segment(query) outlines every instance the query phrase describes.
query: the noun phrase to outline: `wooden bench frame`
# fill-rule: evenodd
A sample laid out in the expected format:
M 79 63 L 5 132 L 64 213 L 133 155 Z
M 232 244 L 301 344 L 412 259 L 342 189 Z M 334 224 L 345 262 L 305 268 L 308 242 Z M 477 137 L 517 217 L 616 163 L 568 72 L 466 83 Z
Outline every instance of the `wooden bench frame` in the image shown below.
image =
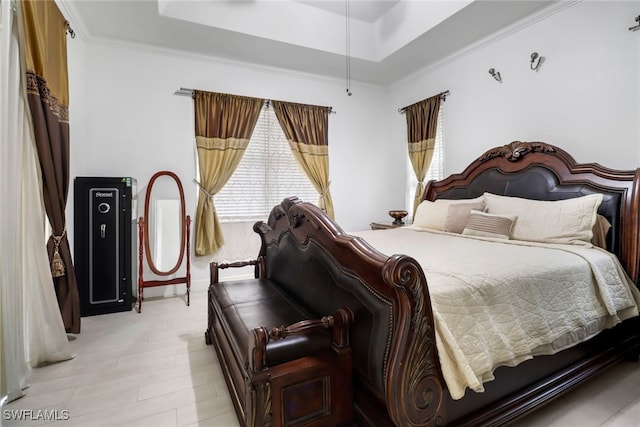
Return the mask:
M 239 343 L 226 326 L 222 312 L 216 305 L 212 290 L 218 283 L 218 270 L 233 267 L 256 266 L 256 279 L 264 270 L 264 259 L 226 264 L 210 263 L 211 278 L 208 309 L 208 328 L 205 333 L 205 343 L 214 345 L 240 424 L 244 426 L 352 426 L 354 416 L 353 405 L 351 349 L 349 345 L 349 326 L 353 320 L 353 314 L 350 309 L 339 309 L 332 315 L 313 320 L 306 320 L 289 325 L 270 328 L 257 327 L 252 330 L 248 343 Z M 267 344 L 272 341 L 285 339 L 290 336 L 307 334 L 331 327 L 332 333 L 331 347 L 318 354 L 311 355 L 269 366 L 266 359 Z M 240 360 L 232 348 L 248 344 L 249 363 Z

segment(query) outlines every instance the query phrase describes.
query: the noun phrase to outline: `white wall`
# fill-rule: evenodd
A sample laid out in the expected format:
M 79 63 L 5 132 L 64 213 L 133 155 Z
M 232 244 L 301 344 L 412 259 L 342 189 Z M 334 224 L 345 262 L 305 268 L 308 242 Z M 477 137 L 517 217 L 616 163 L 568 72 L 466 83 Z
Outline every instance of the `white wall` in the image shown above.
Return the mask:
M 609 167 L 636 169 L 640 159 L 640 53 L 640 32 L 628 31 L 638 13 L 639 2 L 585 1 L 565 8 L 537 22 L 520 23 L 518 32 L 481 43 L 475 48 L 451 57 L 438 65 L 418 72 L 391 87 L 391 104 L 404 106 L 444 90 L 452 91 L 445 104 L 445 172 L 450 173 L 459 172 L 486 149 L 516 140 L 544 141 L 560 146 L 581 162 L 598 162 Z M 535 51 L 546 58 L 537 72 L 530 70 L 530 54 Z M 406 133 L 404 117 L 393 117 L 393 134 Z M 492 67 L 501 73 L 503 81 L 500 85 L 487 73 Z
M 69 56 L 71 105 L 80 107 L 71 109 L 71 177 L 82 176 L 131 176 L 138 179 L 139 215 L 142 214 L 146 185 L 153 173 L 162 170 L 171 170 L 180 177 L 184 186 L 188 213 L 193 219 L 198 188 L 192 183 L 195 173 L 193 103 L 190 98 L 172 95 L 179 87 L 183 87 L 320 105 L 332 106 L 337 113 L 329 116 L 329 129 L 330 180 L 337 221 L 346 230 L 365 230 L 371 221 L 386 217 L 387 210 L 404 205 L 403 191 L 393 191 L 402 186 L 403 178 L 388 174 L 387 170 L 403 170 L 403 156 L 389 153 L 394 149 L 387 143 L 390 135 L 385 123 L 389 113 L 386 90 L 372 86 L 353 84 L 351 98 L 346 95 L 344 82 L 276 69 L 265 68 L 138 46 L 98 40 L 81 41 L 77 39 L 69 42 Z M 244 258 L 257 256 L 258 238 L 253 236 L 252 224 L 232 224 L 225 226 L 227 246 L 212 257 L 193 257 L 192 276 L 194 282 L 208 283 L 208 263 L 212 260 L 231 260 L 243 254 Z M 67 210 L 70 235 L 73 235 L 73 201 L 71 197 Z M 169 292 L 173 289 L 155 288 L 147 291 L 146 295 Z
M 371 221 L 387 218 L 386 211 L 405 206 L 406 158 L 406 122 L 397 109 L 444 90 L 452 92 L 445 104 L 445 173 L 458 172 L 487 148 L 517 140 L 537 140 L 555 144 L 572 153 L 578 162 L 598 162 L 614 168 L 636 168 L 640 162 L 640 33 L 627 31 L 638 11 L 638 2 L 599 2 L 585 1 L 513 27 L 510 32 L 492 38 L 433 67 L 422 70 L 388 88 L 352 84 L 353 97 L 346 96 L 343 81 L 126 44 L 93 39 L 84 41 L 78 38 L 69 42 L 72 150 L 71 176 L 131 176 L 137 178 L 141 203 L 151 174 L 164 168 L 178 173 L 185 187 L 188 213 L 194 215 L 197 192 L 191 181 L 195 174 L 192 100 L 172 94 L 181 87 L 331 106 L 337 111 L 329 120 L 330 174 L 337 221 L 345 230 L 365 230 Z M 252 247 L 258 244 L 248 224 L 225 225 L 227 244 L 215 257 L 193 258 L 193 280 L 202 286 L 207 284 L 209 260 L 229 260 L 255 253 Z M 534 50 L 546 58 L 538 72 L 529 70 L 529 56 Z M 73 237 L 73 201 L 71 192 L 67 211 L 69 234 Z M 486 72 L 492 67 L 500 71 L 504 81 L 500 85 Z M 166 293 L 175 290 L 159 288 L 147 291 Z

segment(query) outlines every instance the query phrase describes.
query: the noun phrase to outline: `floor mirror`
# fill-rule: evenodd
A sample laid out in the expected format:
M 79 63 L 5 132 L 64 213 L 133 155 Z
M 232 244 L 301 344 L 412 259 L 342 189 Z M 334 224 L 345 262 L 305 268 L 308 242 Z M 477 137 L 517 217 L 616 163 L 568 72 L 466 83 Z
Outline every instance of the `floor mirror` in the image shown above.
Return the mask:
M 190 218 L 186 213 L 184 192 L 182 184 L 179 178 L 175 173 L 168 171 L 161 171 L 154 174 L 150 180 L 146 190 L 143 216 L 138 219 L 139 238 L 138 312 L 140 313 L 144 296 L 144 288 L 179 284 L 186 283 L 186 304 L 190 306 Z M 145 279 L 145 274 L 156 277 L 150 280 Z

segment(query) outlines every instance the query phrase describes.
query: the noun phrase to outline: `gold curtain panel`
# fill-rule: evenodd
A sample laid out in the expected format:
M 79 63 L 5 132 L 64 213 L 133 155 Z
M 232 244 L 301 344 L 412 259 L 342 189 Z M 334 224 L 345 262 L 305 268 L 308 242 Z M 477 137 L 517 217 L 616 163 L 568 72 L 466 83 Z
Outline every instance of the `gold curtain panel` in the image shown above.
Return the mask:
M 284 102 L 280 101 L 273 101 L 272 104 L 277 118 L 286 136 L 294 157 L 320 195 L 318 206 L 334 219 L 334 209 L 329 184 L 328 135 L 328 120 L 329 108 L 325 107 Z
M 80 333 L 80 318 L 79 299 L 76 276 L 67 236 L 65 211 L 67 203 L 69 184 L 70 135 L 68 109 L 69 101 L 66 38 L 66 21 L 53 0 L 24 0 L 19 2 L 24 32 L 26 68 L 27 96 L 42 176 L 44 206 L 53 232 L 47 243 L 47 250 L 51 266 L 53 282 L 66 332 Z
M 196 144 L 200 174 L 200 191 L 198 197 L 195 220 L 195 255 L 202 256 L 213 254 L 225 243 L 212 197 L 221 190 L 235 171 L 243 156 L 258 119 L 264 100 L 227 94 L 199 91 L 195 91 L 194 96 Z
M 414 214 L 421 200 L 425 188 L 424 181 L 427 172 L 430 166 L 434 151 L 438 117 L 441 101 L 441 95 L 437 95 L 406 107 L 405 111 L 407 124 L 408 144 L 409 157 L 418 181 L 414 201 Z
M 66 21 L 53 0 L 36 0 L 32 1 L 21 1 L 23 21 L 25 34 L 25 57 L 27 70 L 45 80 L 51 94 L 61 106 L 68 107 L 69 103 L 66 34 Z

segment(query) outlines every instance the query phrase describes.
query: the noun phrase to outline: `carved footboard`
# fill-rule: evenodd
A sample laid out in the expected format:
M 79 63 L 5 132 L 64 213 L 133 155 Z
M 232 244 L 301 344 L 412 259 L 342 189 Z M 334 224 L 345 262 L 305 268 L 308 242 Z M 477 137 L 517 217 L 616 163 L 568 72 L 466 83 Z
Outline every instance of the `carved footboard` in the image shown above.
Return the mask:
M 411 257 L 394 255 L 385 263 L 382 274 L 385 281 L 395 287 L 398 298 L 398 320 L 394 342 L 395 347 L 392 352 L 395 356 L 391 359 L 387 379 L 387 398 L 389 414 L 394 423 L 399 426 L 423 426 L 440 425 L 442 417 L 441 413 L 445 386 L 441 373 L 435 338 L 434 320 L 425 277 L 421 267 Z
M 413 258 L 404 255 L 384 256 L 361 239 L 346 234 L 316 206 L 291 198 L 274 208 L 267 223 L 257 223 L 253 229 L 261 235 L 263 243 L 260 257 L 266 260 L 264 268 L 265 277 L 277 283 L 293 298 L 315 313 L 333 312 L 340 307 L 349 307 L 354 313 L 355 320 L 350 330 L 354 367 L 354 399 L 356 412 L 362 425 L 391 426 L 414 426 L 437 425 L 441 422 L 445 389 L 436 348 L 434 323 L 426 280 L 421 268 Z

